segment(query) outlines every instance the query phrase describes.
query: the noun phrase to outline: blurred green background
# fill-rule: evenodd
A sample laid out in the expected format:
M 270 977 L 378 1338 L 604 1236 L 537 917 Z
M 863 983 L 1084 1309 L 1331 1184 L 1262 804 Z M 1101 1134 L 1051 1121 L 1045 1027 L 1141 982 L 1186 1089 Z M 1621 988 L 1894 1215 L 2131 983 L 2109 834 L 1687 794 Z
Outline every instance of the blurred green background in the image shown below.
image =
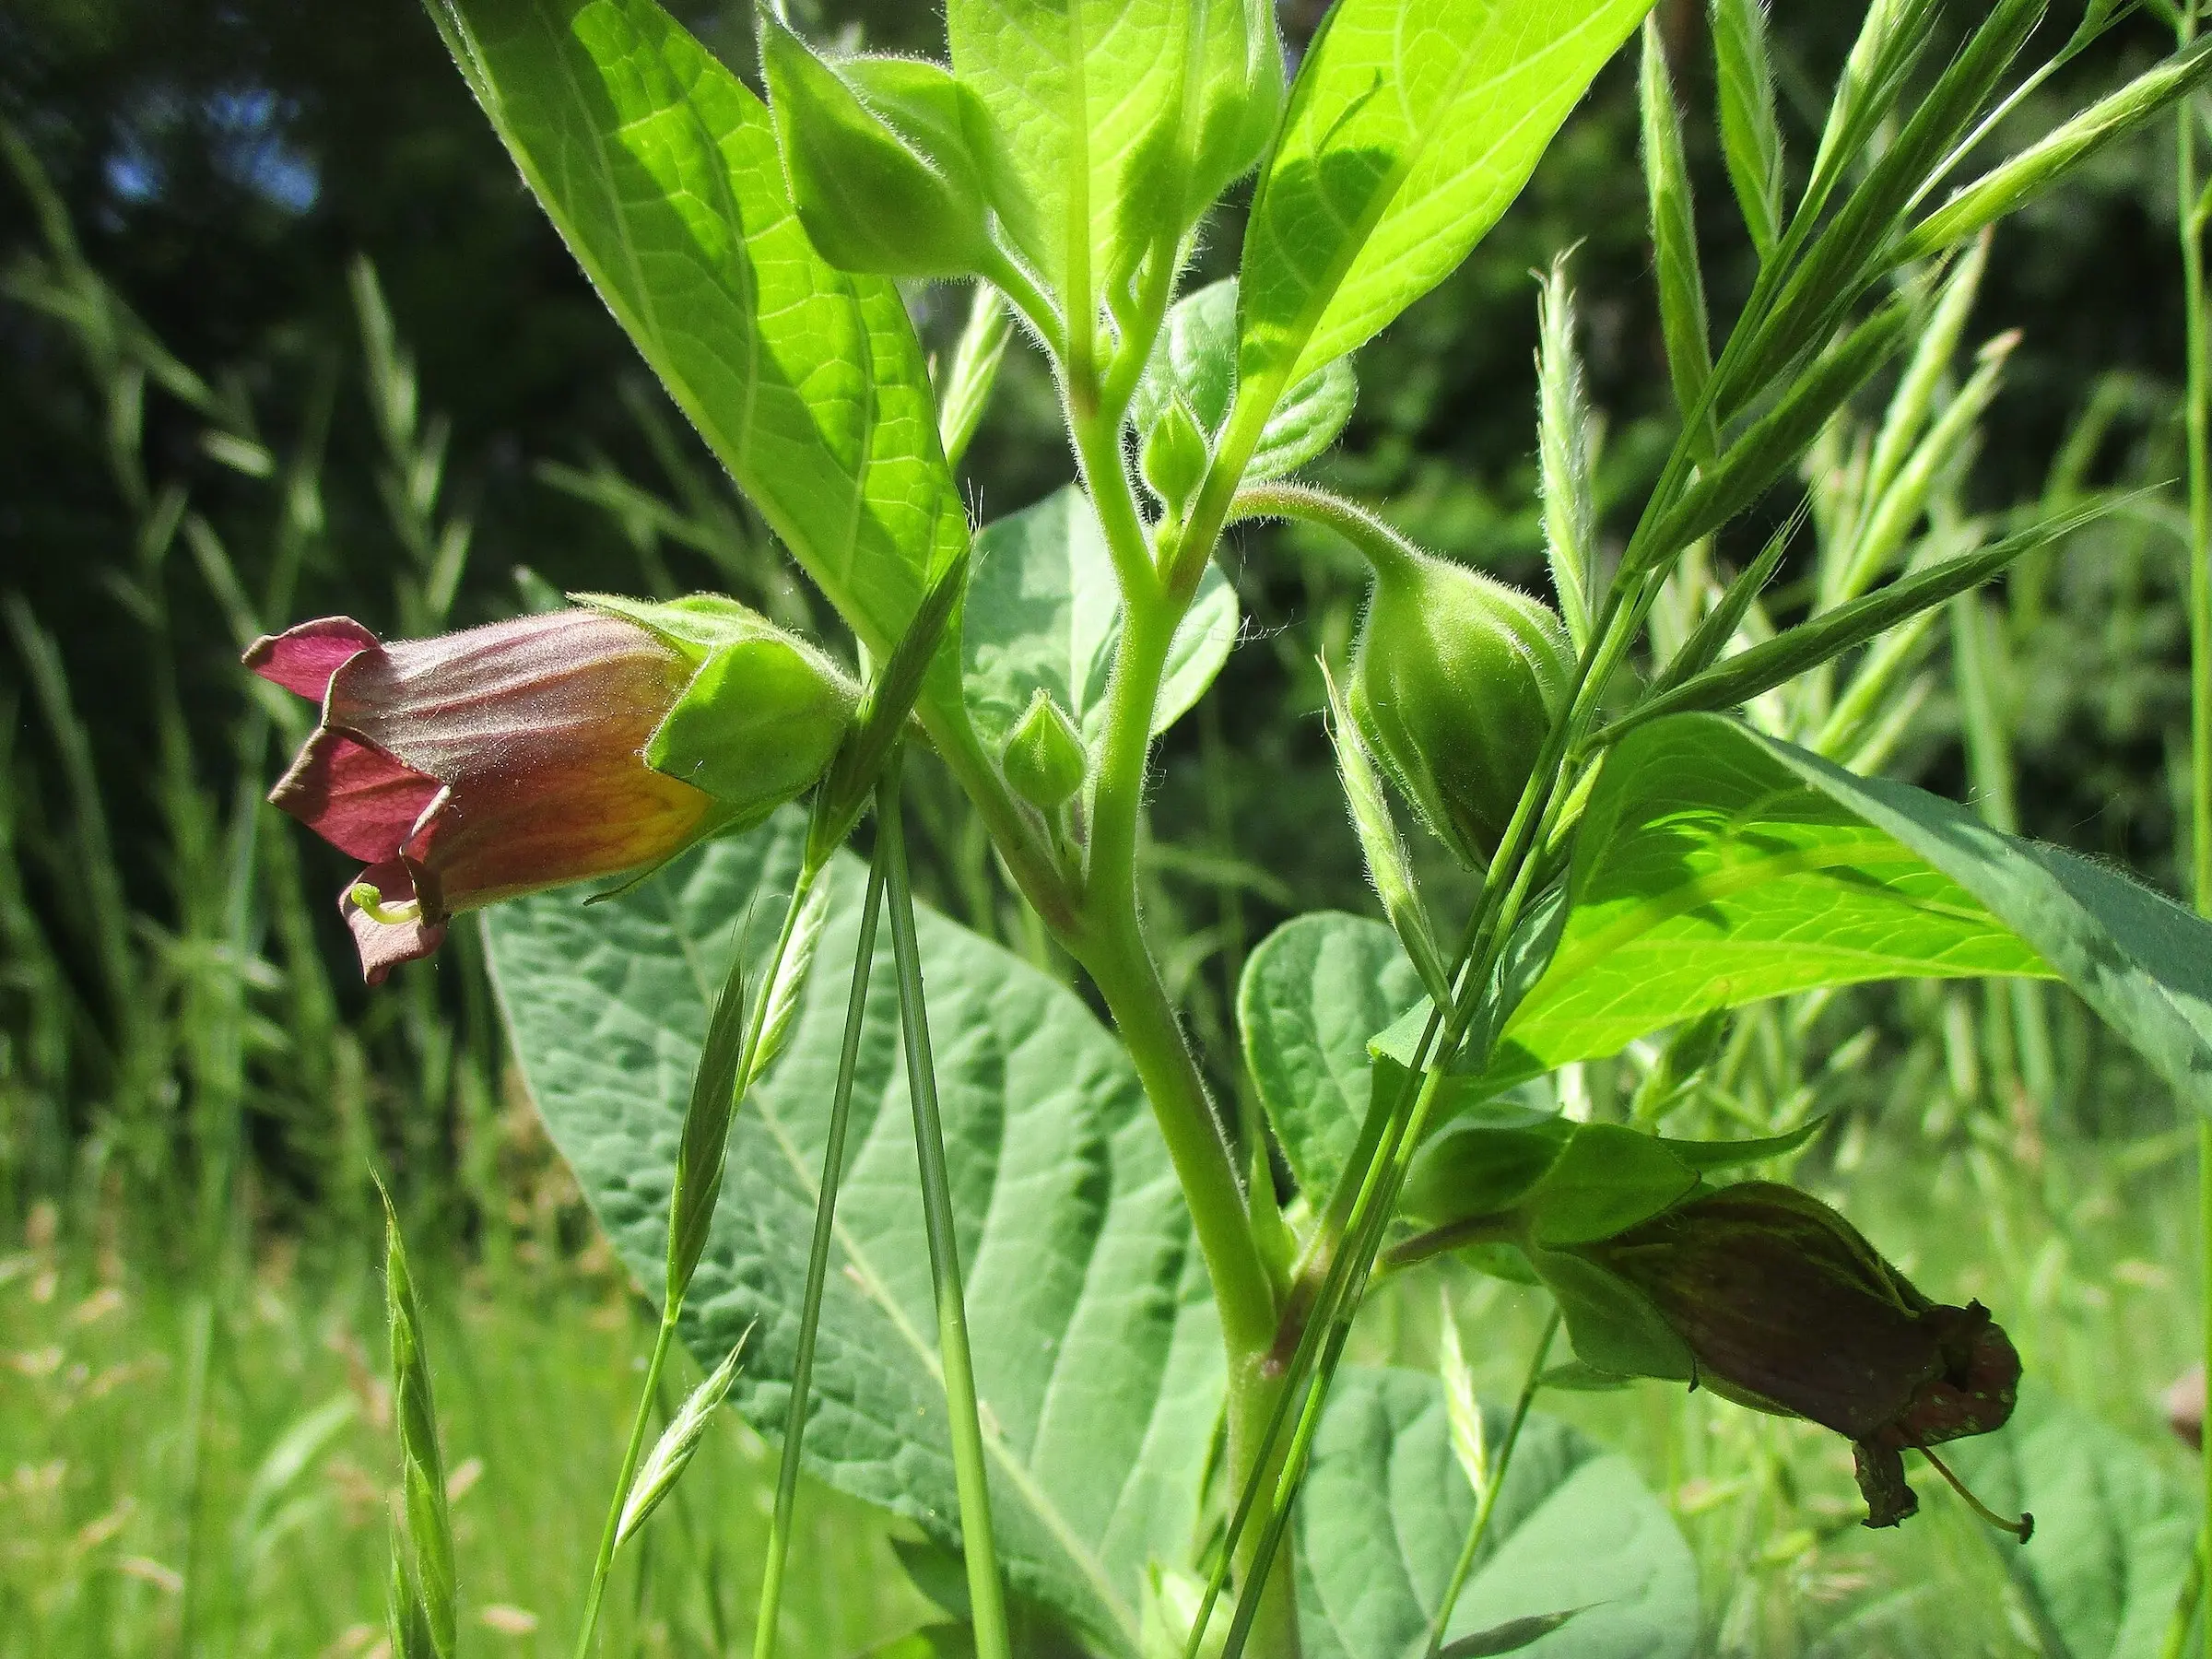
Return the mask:
M 387 1444 L 371 1171 L 389 1178 L 426 1264 L 453 1465 L 483 1483 L 458 1504 L 474 1649 L 563 1652 L 644 1325 L 510 1071 L 473 937 L 372 997 L 360 986 L 333 902 L 351 866 L 259 804 L 300 718 L 236 666 L 255 631 L 339 611 L 389 635 L 484 621 L 563 588 L 729 592 L 843 643 L 653 382 L 520 182 L 420 11 L 253 0 L 15 0 L 0 11 L 0 1653 L 368 1653 L 379 1639 Z M 2031 1369 L 2133 1437 L 2158 1482 L 2183 1476 L 2156 1402 L 2194 1344 L 2193 1140 L 2164 1094 L 2054 996 L 2055 1072 L 2020 1065 L 2009 1003 L 1971 985 L 1804 999 L 1737 1023 L 1732 1074 L 1765 1116 L 1839 1111 L 1817 1173 L 1891 1253 L 2024 1331 Z M 1944 488 L 1947 512 L 1976 515 L 2108 484 L 2155 488 L 2132 512 L 2073 539 L 1998 604 L 1997 655 L 1976 670 L 2021 827 L 2177 885 L 2188 705 L 2177 490 L 2182 326 L 2170 125 L 2114 150 L 1998 231 L 1968 342 L 2020 331 L 2003 391 Z M 1592 399 L 1606 421 L 1599 489 L 1618 535 L 1664 451 L 1672 406 L 1651 282 L 1631 64 L 1623 58 L 1569 124 L 1520 202 L 1461 272 L 1360 357 L 1360 413 L 1319 472 L 1433 548 L 1533 583 L 1541 580 L 1535 485 L 1535 270 L 1572 246 Z M 1248 629 L 1206 705 L 1169 738 L 1158 770 L 1147 875 L 1172 980 L 1226 1101 L 1246 1099 L 1229 1009 L 1248 947 L 1298 911 L 1372 907 L 1335 782 L 1315 657 L 1347 648 L 1362 593 L 1359 566 L 1317 538 L 1251 530 L 1230 549 Z M 1791 1428 L 1656 1390 L 1572 1410 L 1638 1453 L 1700 1547 L 1716 1653 L 2045 1652 L 2003 1565 L 1947 1511 L 1922 1524 L 1941 1547 L 1857 1542 L 1834 1505 L 1849 1480 Z M 610 1637 L 641 1652 L 724 1652 L 748 1626 L 764 1453 L 732 1426 L 623 1583 Z M 855 1653 L 916 1622 L 883 1524 L 815 1493 L 812 1580 L 788 1599 L 808 1652 Z M 963 472 L 979 519 L 1027 506 L 1071 471 L 1042 359 L 1018 345 Z M 912 782 L 935 901 L 1059 972 L 947 781 L 922 766 Z M 1720 313 L 1753 274 L 1717 159 L 1701 6 L 1664 0 Z M 1939 633 L 1888 765 L 1947 794 L 1986 795 L 1993 757 L 1963 743 L 1959 677 Z M 1777 6 L 1784 127 L 1803 160 L 1860 8 Z M 2018 143 L 2170 45 L 2147 16 L 2125 24 L 2010 116 L 1998 142 Z M 935 51 L 934 8 L 872 0 L 793 7 L 818 40 Z M 1434 1353 L 1434 1297 L 1427 1286 L 1382 1302 L 1364 1340 L 1387 1357 Z M 749 6 L 677 8 L 733 65 L 752 66 Z M 912 295 L 926 339 L 947 348 L 966 298 L 943 288 Z M 1208 231 L 1200 273 L 1226 274 L 1241 233 L 1234 199 Z M 1628 1061 L 1577 1080 L 1603 1102 L 1635 1085 Z M 1509 1391 L 1523 1358 L 1499 1341 L 1477 1373 Z M 1534 1330 L 1534 1313 L 1504 1296 L 1498 1329 Z M 1282 8 L 1294 51 L 1320 7 Z M 1465 1318 L 1496 1299 L 1452 1279 Z M 1427 860 L 1448 913 L 1455 877 Z

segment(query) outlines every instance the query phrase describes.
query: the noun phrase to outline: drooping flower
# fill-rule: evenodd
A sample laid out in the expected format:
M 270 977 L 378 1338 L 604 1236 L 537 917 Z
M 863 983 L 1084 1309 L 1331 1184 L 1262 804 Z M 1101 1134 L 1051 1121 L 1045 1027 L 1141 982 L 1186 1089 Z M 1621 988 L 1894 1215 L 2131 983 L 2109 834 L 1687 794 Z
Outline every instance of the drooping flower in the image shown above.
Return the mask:
M 1852 1441 L 1870 1526 L 1892 1526 L 1916 1511 L 1917 1501 L 1904 1479 L 1901 1453 L 2002 1428 L 2014 1409 L 2022 1366 L 2010 1340 L 1978 1301 L 1960 1307 L 1934 1303 L 1881 1256 L 1841 1216 L 1808 1194 L 1778 1183 L 1753 1182 L 1703 1192 L 1627 1230 L 1573 1251 L 1639 1293 L 1687 1346 L 1696 1363 L 1696 1382 L 1741 1405 L 1818 1422 Z
M 253 671 L 322 705 L 320 724 L 269 799 L 367 867 L 340 899 L 368 980 L 378 983 L 394 964 L 426 956 L 442 941 L 450 915 L 524 893 L 651 865 L 712 831 L 757 820 L 806 788 L 828 762 L 853 706 L 853 691 L 820 655 L 728 601 L 681 601 L 673 606 L 570 610 L 523 618 L 429 640 L 383 643 L 349 618 L 321 618 L 255 642 L 244 658 Z M 701 750 L 739 749 L 755 758 L 749 771 Z M 673 756 L 665 738 L 680 709 L 682 742 Z

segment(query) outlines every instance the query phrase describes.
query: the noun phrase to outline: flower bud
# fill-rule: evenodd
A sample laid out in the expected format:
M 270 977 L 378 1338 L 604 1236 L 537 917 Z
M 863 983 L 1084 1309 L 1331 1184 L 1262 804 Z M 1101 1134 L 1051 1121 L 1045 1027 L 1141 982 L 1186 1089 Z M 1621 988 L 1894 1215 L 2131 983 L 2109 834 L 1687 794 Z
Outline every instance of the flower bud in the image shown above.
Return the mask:
M 822 258 L 841 270 L 915 277 L 947 277 L 975 273 L 988 264 L 989 185 L 997 142 L 987 112 L 975 94 L 939 65 L 895 58 L 856 59 L 833 69 L 771 16 L 761 15 L 763 72 L 771 92 L 775 130 L 796 215 Z
M 1166 508 L 1171 518 L 1179 521 L 1204 477 L 1209 461 L 1208 441 L 1190 406 L 1179 393 L 1171 393 L 1152 425 L 1144 432 L 1139 453 L 1139 468 L 1147 485 Z
M 1349 709 L 1363 738 L 1436 834 L 1470 867 L 1485 865 L 1503 833 L 1571 681 L 1573 652 L 1562 622 L 1540 601 L 1473 570 L 1408 550 L 1377 559 L 1375 584 L 1355 653 L 1348 693 Z
M 1027 712 L 1006 739 L 1002 763 L 1006 782 L 1018 796 L 1049 814 L 1065 805 L 1081 787 L 1088 763 L 1080 733 L 1046 689 L 1037 689 Z
M 384 643 L 351 618 L 322 618 L 255 642 L 244 660 L 261 677 L 321 703 L 321 722 L 269 799 L 367 867 L 340 898 L 367 979 L 378 983 L 394 964 L 429 955 L 442 941 L 450 915 L 524 893 L 660 863 L 708 833 L 754 821 L 806 788 L 833 752 L 854 693 L 819 655 L 728 601 L 684 601 L 670 606 L 558 610 L 428 640 Z M 657 767 L 697 751 L 684 779 Z
M 1900 1452 L 2000 1429 L 2012 1414 L 2022 1367 L 2011 1342 L 1978 1301 L 1962 1308 L 1932 1303 L 1836 1212 L 1801 1191 L 1755 1181 L 1702 1193 L 1633 1228 L 1567 1252 L 1639 1294 L 1687 1347 L 1696 1365 L 1695 1382 L 1754 1409 L 1816 1421 L 1853 1441 L 1871 1526 L 1895 1525 L 1918 1506 L 1903 1477 Z

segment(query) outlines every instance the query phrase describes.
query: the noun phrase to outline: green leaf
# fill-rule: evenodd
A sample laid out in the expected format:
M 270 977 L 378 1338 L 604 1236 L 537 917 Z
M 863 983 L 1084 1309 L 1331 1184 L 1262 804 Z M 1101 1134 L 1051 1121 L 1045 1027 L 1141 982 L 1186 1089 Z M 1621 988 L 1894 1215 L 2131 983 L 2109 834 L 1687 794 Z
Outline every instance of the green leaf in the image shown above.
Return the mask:
M 1209 434 L 1218 434 L 1229 413 L 1236 389 L 1238 281 L 1231 277 L 1195 291 L 1171 307 L 1131 403 L 1132 418 L 1141 435 L 1151 430 L 1179 394 Z M 1264 478 L 1289 473 L 1322 453 L 1335 441 L 1354 411 L 1359 393 L 1349 358 L 1337 358 L 1322 366 L 1292 386 L 1269 417 L 1244 474 L 1249 478 Z
M 1078 998 L 1007 953 L 927 912 L 920 928 L 984 1425 L 999 1550 L 1014 1591 L 1050 1605 L 1109 1654 L 1135 1650 L 1143 1564 L 1186 1550 L 1221 1394 L 1218 1322 L 1179 1192 L 1132 1065 Z M 788 809 L 751 834 L 711 843 L 590 912 L 556 896 L 522 900 L 491 912 L 488 930 L 495 976 L 532 1096 L 621 1258 L 642 1283 L 657 1284 L 672 1165 L 709 1005 L 749 909 L 791 888 L 806 837 L 805 815 Z M 957 1547 L 954 1486 L 934 1339 L 933 1299 L 897 1029 L 896 979 L 887 959 L 875 971 L 838 1218 L 836 1265 L 823 1302 L 806 1459 L 816 1477 L 909 1519 L 941 1545 Z M 815 975 L 804 988 L 784 1055 L 754 1090 L 734 1124 L 724 1191 L 683 1313 L 686 1346 L 712 1362 L 759 1321 L 730 1400 L 757 1429 L 781 1433 L 797 1335 L 810 1227 L 848 990 L 841 975 Z M 851 957 L 865 871 L 842 854 L 823 876 L 835 886 L 821 958 Z
M 1033 506 L 986 525 L 979 535 L 964 618 L 966 691 L 973 721 L 986 746 L 996 750 L 1020 723 L 1039 688 L 1047 691 L 1093 744 L 1103 735 L 1108 684 L 1121 626 L 1120 593 L 1102 531 L 1086 496 L 1070 485 Z M 1225 663 L 1238 633 L 1239 611 L 1234 590 L 1216 566 L 1209 566 L 1172 644 L 1153 722 L 1155 734 L 1165 730 L 1195 703 Z
M 1653 1217 L 1688 1194 L 1699 1183 L 1696 1172 L 1657 1138 L 1622 1125 L 1593 1123 L 1577 1125 L 1555 1161 L 1521 1203 L 1529 1215 L 1535 1241 L 1540 1246 L 1558 1247 L 1603 1240 Z
M 1606 759 L 1577 835 L 1569 881 L 1569 914 L 1551 965 L 1508 1022 L 1491 1069 L 1492 1081 L 1538 1075 L 1568 1061 L 1615 1053 L 1635 1038 L 1709 1011 L 1805 989 L 1900 977 L 2049 973 L 2045 961 L 1974 896 L 1913 848 L 1813 784 L 1746 728 L 1714 715 L 1685 715 L 1661 720 L 1632 734 Z
M 2035 1534 L 2026 1546 L 2001 1552 L 2051 1653 L 2062 1659 L 2159 1659 L 2176 1597 L 2187 1574 L 2196 1519 L 2187 1494 L 2147 1451 L 2107 1424 L 2032 1384 L 2023 1388 L 2013 1418 L 2004 1430 L 1946 1448 L 1955 1469 L 1984 1502 L 2005 1513 L 2026 1510 L 2035 1515 Z
M 872 653 L 884 653 L 903 632 L 930 577 L 968 543 L 966 510 L 940 451 L 927 370 L 902 302 L 889 279 L 835 272 L 815 250 L 791 207 L 769 112 L 750 90 L 651 0 L 433 0 L 434 16 L 471 86 L 531 187 L 615 315 L 747 496 Z M 950 711 L 958 690 L 940 671 L 929 695 Z
M 2136 882 L 2073 853 L 2000 834 L 1961 806 L 1900 782 L 1856 777 L 1813 754 L 1714 714 L 1673 715 L 1633 733 L 1606 761 L 1577 839 L 1570 879 L 1570 914 L 1550 968 L 1510 1018 L 1488 1080 L 1494 1087 L 1620 1048 L 1636 1036 L 1706 1012 L 1789 992 L 1891 977 L 2061 976 L 2194 1108 L 2212 1112 L 2212 925 Z
M 1000 209 L 1024 252 L 1075 317 L 1088 321 L 1100 300 L 1122 288 L 1157 242 L 1171 245 L 1224 185 L 1255 162 L 1270 134 L 1280 98 L 1281 61 L 1270 6 L 1262 0 L 948 0 L 947 20 L 954 69 L 981 97 L 999 126 L 1019 205 Z
M 1368 1041 L 1421 996 L 1421 982 L 1389 926 L 1367 918 L 1326 911 L 1296 917 L 1267 936 L 1247 959 L 1237 998 L 1244 1057 L 1286 1160 L 1302 1191 L 1319 1195 L 1331 1191 L 1357 1141 L 1372 1088 Z
M 1454 269 L 1518 194 L 1556 130 L 1594 76 L 1652 6 L 1643 0 L 1339 0 L 1310 50 L 1294 86 L 1276 149 L 1256 194 L 1244 242 L 1241 364 L 1243 380 L 1266 402 L 1307 372 L 1356 349 Z
M 1477 1499 L 1451 1450 L 1448 1406 L 1439 1382 L 1426 1374 L 1347 1366 L 1337 1373 L 1300 1498 L 1299 1585 L 1307 1659 L 1403 1659 L 1424 1653 L 1428 1630 L 1472 1519 Z M 1446 1632 L 1452 1640 L 1493 1630 L 1508 1621 L 1582 1609 L 1571 1624 L 1519 1650 L 1547 1659 L 1687 1659 L 1695 1650 L 1700 1621 L 1694 1562 L 1672 1519 L 1626 1461 L 1558 1421 L 1536 1413 L 1524 1424 L 1484 1543 Z M 1508 1414 L 1486 1407 L 1488 1440 L 1501 1441 Z

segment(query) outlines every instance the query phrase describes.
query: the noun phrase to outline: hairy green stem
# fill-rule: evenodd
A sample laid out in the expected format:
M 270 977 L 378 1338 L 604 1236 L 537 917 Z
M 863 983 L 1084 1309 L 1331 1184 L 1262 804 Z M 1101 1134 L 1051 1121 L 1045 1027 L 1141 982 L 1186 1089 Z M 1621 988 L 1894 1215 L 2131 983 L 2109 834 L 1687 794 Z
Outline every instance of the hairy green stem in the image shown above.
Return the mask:
M 1010 1639 L 993 1528 L 987 1469 L 965 1312 L 959 1245 L 926 1016 L 924 992 L 899 797 L 899 759 L 895 750 L 877 794 L 878 831 L 888 844 L 884 859 L 899 982 L 908 1080 L 935 1300 L 937 1333 L 977 1659 L 1011 1659 Z
M 794 1367 L 763 1582 L 757 1613 L 754 1659 L 771 1659 L 776 1644 L 782 1587 L 788 1556 L 821 1304 L 834 1230 L 836 1199 L 841 1180 L 871 969 L 886 879 L 887 838 L 879 838 L 865 900 L 819 1184 L 802 1311 L 802 1320 Z
M 1449 1622 L 1485 1538 L 1522 1431 L 1541 1382 L 1548 1355 L 1561 1323 L 1561 1315 L 1555 1305 L 1538 1339 L 1493 1467 L 1488 1470 L 1483 1488 L 1477 1495 L 1477 1509 L 1431 1626 L 1427 1659 L 1438 1659 Z
M 1481 1004 L 1490 975 L 1512 932 L 1547 846 L 1571 795 L 1579 768 L 1569 763 L 1595 713 L 1598 693 L 1624 655 L 1657 590 L 1659 574 L 1653 571 L 1626 584 L 1618 576 L 1609 590 L 1589 649 L 1579 660 L 1565 712 L 1553 724 L 1491 864 L 1453 975 L 1458 988 L 1450 1018 L 1433 1008 L 1372 1165 L 1359 1173 L 1359 1197 L 1351 1207 L 1350 1245 L 1324 1251 L 1330 1264 L 1267 1430 L 1265 1446 L 1277 1440 L 1318 1347 L 1320 1362 L 1306 1391 L 1293 1452 L 1287 1459 L 1254 1566 L 1265 1574 L 1284 1535 L 1301 1465 L 1295 1445 L 1309 1442 L 1318 1423 L 1325 1385 L 1342 1350 L 1359 1299 L 1352 1287 L 1364 1283 L 1407 1167 L 1441 1092 L 1442 1071 L 1436 1058 L 1455 1053 Z M 1253 1581 L 1247 1578 L 1226 1650 L 1228 1659 L 1241 1654 Z M 1230 1524 L 1233 1551 L 1253 1506 L 1253 1490 L 1248 1487 Z M 1201 1630 L 1221 1585 L 1218 1572 L 1207 1589 L 1196 1628 Z

